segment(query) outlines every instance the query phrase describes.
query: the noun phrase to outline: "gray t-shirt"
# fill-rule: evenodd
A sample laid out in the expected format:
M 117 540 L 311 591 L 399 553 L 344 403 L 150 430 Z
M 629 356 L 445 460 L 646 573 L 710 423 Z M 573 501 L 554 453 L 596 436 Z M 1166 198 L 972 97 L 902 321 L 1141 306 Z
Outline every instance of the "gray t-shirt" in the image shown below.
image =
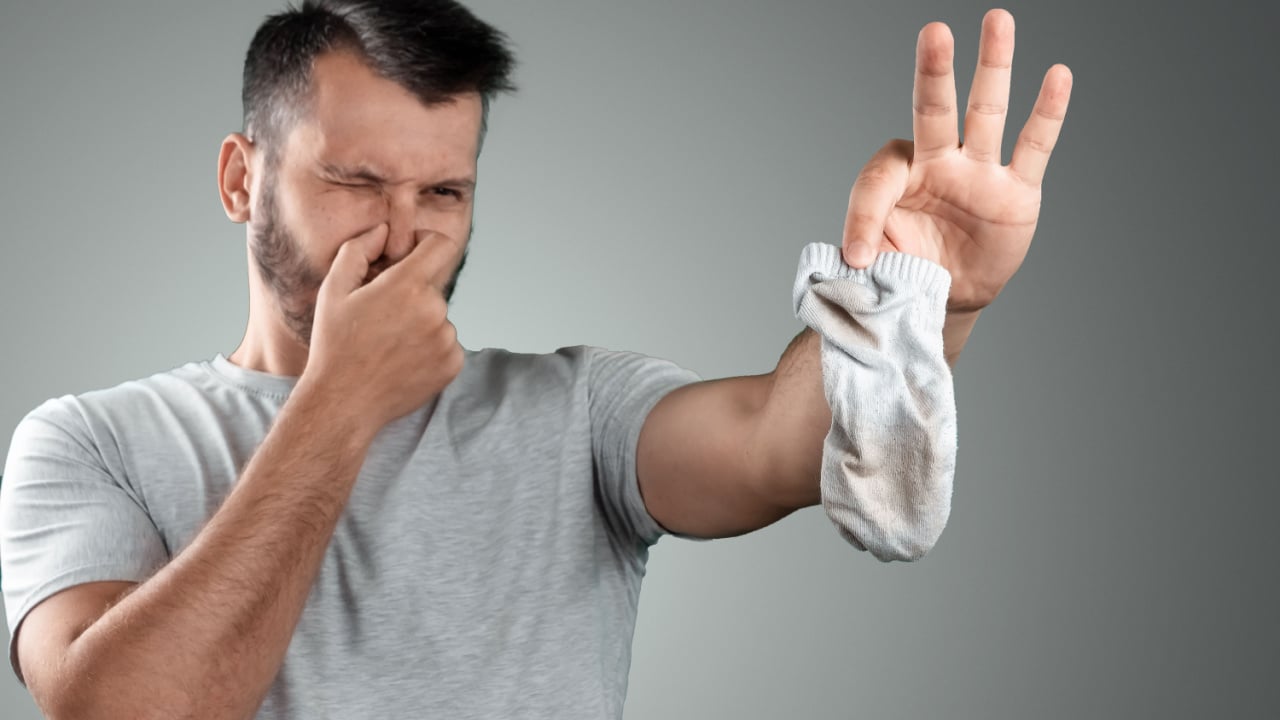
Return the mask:
M 665 531 L 646 511 L 638 489 L 634 452 L 647 412 L 669 391 L 702 378 L 672 362 L 639 353 L 579 345 L 542 355 L 498 349 L 466 350 L 462 373 L 426 406 L 385 426 L 371 447 L 325 557 L 281 668 L 257 718 L 441 717 L 454 719 L 507 717 L 622 718 L 639 590 L 650 548 Z M 241 368 L 220 355 L 113 387 L 49 400 L 27 414 L 15 430 L 0 489 L 0 581 L 11 636 L 32 606 L 60 590 L 93 580 L 143 581 L 189 544 L 232 487 L 297 381 Z

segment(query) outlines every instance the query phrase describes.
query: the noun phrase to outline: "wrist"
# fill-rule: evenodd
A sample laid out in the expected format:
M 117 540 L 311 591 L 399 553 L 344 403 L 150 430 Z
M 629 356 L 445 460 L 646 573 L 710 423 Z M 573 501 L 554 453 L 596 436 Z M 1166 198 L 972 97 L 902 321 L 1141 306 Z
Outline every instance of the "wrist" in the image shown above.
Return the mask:
M 956 363 L 981 312 L 981 308 L 973 310 L 947 310 L 943 328 L 944 355 L 948 364 L 954 368 Z
M 299 380 L 281 412 L 287 412 L 300 418 L 312 433 L 320 435 L 337 445 L 362 456 L 366 452 L 384 423 L 379 421 L 370 413 L 356 403 L 349 393 L 340 393 L 333 390 L 333 385 L 311 379 L 304 374 Z

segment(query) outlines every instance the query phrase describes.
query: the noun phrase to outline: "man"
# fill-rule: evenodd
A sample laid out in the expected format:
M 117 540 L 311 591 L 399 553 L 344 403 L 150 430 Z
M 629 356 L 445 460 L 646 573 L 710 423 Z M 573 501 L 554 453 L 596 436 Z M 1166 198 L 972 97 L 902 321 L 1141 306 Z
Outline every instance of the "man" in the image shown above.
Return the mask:
M 621 717 L 638 594 L 648 549 L 664 532 L 697 539 L 740 535 L 818 503 L 823 438 L 831 424 L 815 332 L 798 335 L 771 374 L 708 381 L 657 357 L 579 346 L 536 355 L 461 348 L 446 309 L 465 259 L 487 108 L 492 95 L 513 88 L 504 37 L 449 0 L 393 2 L 317 1 L 267 19 L 252 41 L 245 63 L 245 128 L 223 141 L 218 182 L 227 216 L 247 226 L 251 303 L 246 334 L 236 351 L 117 387 L 48 401 L 24 418 L 15 433 L 0 493 L 0 554 L 14 668 L 49 717 Z M 869 268 L 882 248 L 945 266 L 952 278 L 943 333 L 948 361 L 954 363 L 980 310 L 992 301 L 1026 256 L 1038 213 L 1041 178 L 1065 111 L 1071 76 L 1061 65 L 1051 70 L 1008 167 L 999 164 L 1013 42 L 1011 16 L 994 10 L 984 20 L 979 63 L 959 144 L 949 30 L 928 25 L 919 37 L 913 142 L 892 141 L 862 170 L 851 196 L 842 257 L 854 268 Z

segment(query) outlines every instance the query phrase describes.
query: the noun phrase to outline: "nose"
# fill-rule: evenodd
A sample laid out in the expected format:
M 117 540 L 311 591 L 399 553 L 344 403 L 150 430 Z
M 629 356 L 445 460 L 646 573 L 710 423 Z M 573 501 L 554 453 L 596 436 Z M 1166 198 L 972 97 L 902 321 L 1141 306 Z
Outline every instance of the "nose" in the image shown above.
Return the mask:
M 388 231 L 387 241 L 384 253 L 389 263 L 394 263 L 406 256 L 413 250 L 415 243 L 415 233 L 419 210 L 416 197 L 413 192 L 400 192 L 388 190 L 386 194 Z

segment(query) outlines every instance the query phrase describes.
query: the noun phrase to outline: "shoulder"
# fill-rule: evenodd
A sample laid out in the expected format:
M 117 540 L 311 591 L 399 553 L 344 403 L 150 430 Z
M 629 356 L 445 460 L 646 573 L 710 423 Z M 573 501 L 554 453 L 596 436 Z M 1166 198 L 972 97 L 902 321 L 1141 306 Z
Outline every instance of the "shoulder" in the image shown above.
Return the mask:
M 124 381 L 112 386 L 58 396 L 47 399 L 26 413 L 14 430 L 10 455 L 21 452 L 33 442 L 48 450 L 60 450 L 64 453 L 96 458 L 100 463 L 105 448 L 115 445 L 122 431 L 129 427 L 146 428 L 157 419 L 173 413 L 173 408 L 188 404 L 192 398 L 207 392 L 208 374 L 201 369 L 202 362 L 192 362 L 171 369 Z

